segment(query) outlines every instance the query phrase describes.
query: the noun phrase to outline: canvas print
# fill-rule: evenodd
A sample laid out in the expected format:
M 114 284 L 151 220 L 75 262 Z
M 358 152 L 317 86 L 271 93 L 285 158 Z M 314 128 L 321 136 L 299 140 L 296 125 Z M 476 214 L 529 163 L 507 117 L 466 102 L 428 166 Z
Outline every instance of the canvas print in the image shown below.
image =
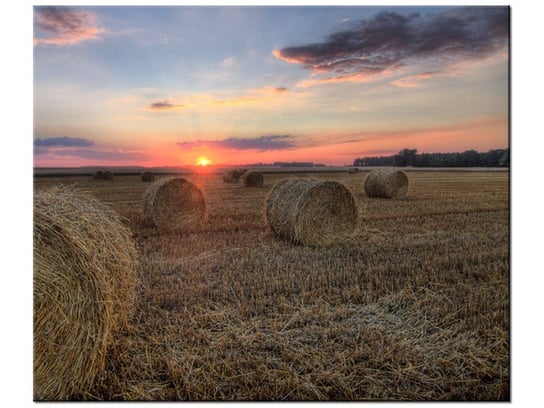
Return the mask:
M 33 6 L 33 182 L 33 400 L 44 401 L 510 401 L 510 8 L 506 6 Z

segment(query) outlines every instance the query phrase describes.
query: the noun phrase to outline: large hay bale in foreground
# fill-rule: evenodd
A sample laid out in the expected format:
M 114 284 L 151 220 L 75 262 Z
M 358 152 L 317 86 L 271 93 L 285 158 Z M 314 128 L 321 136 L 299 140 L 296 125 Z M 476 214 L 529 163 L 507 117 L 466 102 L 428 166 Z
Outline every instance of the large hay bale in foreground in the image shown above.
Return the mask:
M 262 174 L 262 173 L 255 171 L 246 171 L 243 176 L 244 185 L 247 187 L 259 187 L 263 186 L 264 182 L 264 178 Z
M 151 171 L 144 171 L 141 175 L 141 180 L 144 182 L 153 182 L 155 179 L 155 174 Z
M 197 225 L 207 217 L 207 206 L 205 198 L 201 190 L 194 184 L 183 178 L 174 176 L 163 178 L 153 183 L 148 189 L 144 195 L 142 205 L 142 210 L 144 218 L 146 222 L 153 225 L 162 230 L 183 230 Z
M 109 207 L 86 194 L 62 186 L 35 193 L 34 208 L 34 264 L 33 285 L 34 307 L 34 400 L 49 400 L 86 399 L 96 379 L 104 370 L 107 349 L 119 329 L 127 326 L 135 301 L 137 254 L 130 232 L 122 223 L 118 215 Z
M 101 170 L 98 171 L 97 170 L 93 176 L 93 179 L 102 179 L 103 171 L 99 171 Z
M 368 197 L 381 198 L 400 198 L 405 196 L 407 192 L 409 183 L 408 178 L 404 172 L 392 169 L 374 169 L 369 172 L 365 179 L 364 186 L 365 193 Z
M 335 181 L 325 181 L 314 179 L 284 179 L 275 185 L 266 199 L 266 220 L 272 231 L 277 237 L 291 241 L 298 244 L 309 245 L 327 245 L 336 243 L 350 236 L 355 230 L 358 219 L 358 210 L 355 199 L 351 191 L 342 184 Z
M 110 171 L 107 170 L 102 172 L 102 179 L 105 180 L 113 180 L 114 176 L 114 173 L 111 171 Z
M 223 181 L 227 183 L 238 183 L 241 175 L 240 176 L 240 172 L 236 170 L 227 170 L 223 175 Z

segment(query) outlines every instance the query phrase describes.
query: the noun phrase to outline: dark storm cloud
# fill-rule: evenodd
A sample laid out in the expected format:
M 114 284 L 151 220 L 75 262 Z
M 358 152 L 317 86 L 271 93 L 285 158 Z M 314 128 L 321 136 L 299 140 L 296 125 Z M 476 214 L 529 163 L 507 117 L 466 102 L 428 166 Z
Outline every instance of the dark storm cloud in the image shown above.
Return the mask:
M 60 137 L 44 138 L 45 139 L 37 138 L 34 142 L 34 146 L 37 147 L 47 148 L 48 147 L 86 147 L 95 145 L 94 141 L 82 138 L 64 136 Z
M 407 64 L 409 59 L 436 58 L 458 60 L 466 58 L 481 58 L 501 49 L 508 44 L 510 25 L 509 7 L 467 7 L 456 9 L 449 9 L 439 14 L 423 18 L 419 13 L 405 15 L 395 12 L 383 12 L 367 20 L 362 20 L 350 29 L 330 34 L 323 42 L 283 48 L 274 52 L 277 57 L 290 62 L 301 64 L 306 68 L 319 72 L 332 72 L 338 75 L 358 73 L 378 73 Z
M 266 135 L 253 138 L 242 138 L 234 137 L 216 141 L 205 141 L 201 140 L 194 142 L 182 142 L 178 143 L 178 146 L 183 147 L 191 147 L 203 145 L 212 146 L 216 146 L 224 148 L 239 150 L 257 150 L 261 151 L 290 149 L 295 146 L 290 135 Z

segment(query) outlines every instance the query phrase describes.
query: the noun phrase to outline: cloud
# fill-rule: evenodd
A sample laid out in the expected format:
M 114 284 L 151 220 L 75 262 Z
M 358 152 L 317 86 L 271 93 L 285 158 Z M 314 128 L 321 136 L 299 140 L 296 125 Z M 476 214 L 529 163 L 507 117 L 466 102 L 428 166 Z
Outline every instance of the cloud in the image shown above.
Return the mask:
M 442 75 L 436 71 L 430 71 L 428 72 L 423 72 L 416 74 L 397 79 L 390 83 L 394 85 L 403 88 L 416 88 L 421 86 L 421 81 L 433 77 Z
M 234 67 L 237 63 L 235 58 L 233 57 L 228 57 L 221 62 L 221 66 L 224 68 L 230 68 Z
M 353 74 L 345 75 L 340 75 L 331 77 L 310 79 L 303 80 L 298 83 L 296 87 L 303 88 L 308 88 L 316 85 L 323 84 L 342 83 L 346 82 L 355 83 L 362 83 L 371 81 L 373 79 L 371 77 L 362 73 L 357 73 Z
M 34 142 L 34 146 L 37 147 L 86 147 L 90 146 L 95 145 L 94 141 L 82 138 L 70 137 L 65 136 L 61 137 L 43 138 L 45 139 L 37 138 Z
M 86 159 L 91 159 L 109 161 L 131 161 L 144 160 L 148 159 L 148 156 L 138 151 L 126 151 L 115 149 L 108 150 L 106 149 L 90 149 L 78 148 L 80 149 L 58 150 L 54 153 L 59 156 L 68 156 Z
M 363 77 L 370 77 L 422 61 L 433 65 L 442 66 L 466 59 L 480 59 L 502 50 L 508 45 L 510 26 L 509 7 L 467 7 L 447 10 L 439 14 L 423 17 L 418 14 L 403 15 L 396 12 L 382 12 L 370 19 L 361 20 L 349 29 L 332 33 L 322 42 L 287 47 L 273 51 L 274 56 L 287 62 L 302 65 L 316 74 L 332 74 L 334 78 L 355 79 L 361 81 Z M 311 85 L 320 82 L 316 80 Z
M 249 138 L 242 138 L 234 137 L 216 141 L 209 141 L 201 140 L 190 142 L 181 142 L 177 143 L 178 146 L 184 148 L 190 148 L 198 146 L 214 146 L 228 149 L 241 150 L 255 150 L 262 151 L 291 149 L 296 146 L 294 145 L 291 135 L 264 135 L 259 137 Z
M 250 90 L 243 94 L 225 98 L 219 98 L 209 95 L 189 95 L 183 103 L 173 103 L 166 101 L 159 101 L 151 103 L 148 107 L 148 109 L 156 111 L 163 111 L 190 108 L 205 106 L 219 106 L 236 105 L 252 103 L 264 101 L 278 97 L 279 95 L 288 93 L 289 89 L 285 87 L 274 87 L 269 86 Z
M 94 14 L 84 10 L 79 10 L 68 7 L 42 6 L 36 6 L 34 9 L 34 24 L 35 32 L 34 45 L 42 44 L 49 45 L 71 45 L 88 40 L 96 39 L 104 30 L 97 26 Z
M 159 101 L 152 103 L 149 107 L 150 109 L 155 110 L 166 110 L 179 109 L 185 107 L 185 105 L 183 104 L 173 104 L 166 101 Z
M 124 161 L 145 160 L 147 156 L 138 151 L 130 151 L 118 149 L 111 149 L 98 147 L 94 141 L 82 138 L 63 136 L 65 137 L 39 138 L 34 140 L 34 156 L 53 156 L 72 157 L 86 159 L 91 159 L 111 161 Z

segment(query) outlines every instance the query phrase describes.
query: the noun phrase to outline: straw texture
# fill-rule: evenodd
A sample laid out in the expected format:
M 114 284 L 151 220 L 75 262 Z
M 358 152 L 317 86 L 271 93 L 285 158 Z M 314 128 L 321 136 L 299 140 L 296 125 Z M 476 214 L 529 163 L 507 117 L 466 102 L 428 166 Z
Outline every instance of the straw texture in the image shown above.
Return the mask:
M 148 189 L 144 195 L 142 205 L 142 211 L 146 222 L 155 226 L 161 230 L 177 230 L 181 231 L 197 225 L 206 219 L 207 215 L 207 206 L 205 198 L 201 190 L 194 184 L 184 178 L 173 176 L 175 177 L 166 177 L 154 182 Z
M 264 178 L 262 174 L 260 172 L 254 171 L 248 171 L 243 174 L 243 180 L 246 187 L 259 187 L 263 186 L 264 182 Z
M 408 178 L 404 172 L 391 169 L 376 169 L 369 172 L 365 179 L 364 186 L 364 191 L 368 197 L 379 198 L 402 198 L 407 194 L 409 182 Z
M 56 187 L 35 193 L 34 208 L 34 276 L 33 283 L 34 305 L 34 400 L 47 400 L 85 399 L 96 378 L 104 369 L 106 351 L 115 334 L 120 328 L 128 326 L 128 319 L 135 303 L 137 252 L 129 231 L 122 223 L 119 217 L 111 208 L 82 192 L 64 187 Z
M 355 199 L 349 189 L 335 181 L 325 181 L 314 179 L 284 179 L 275 185 L 267 197 L 266 204 L 266 220 L 274 235 L 297 244 L 310 245 L 327 245 L 339 242 L 352 235 L 356 227 L 358 219 L 358 211 Z
M 107 171 L 107 170 L 102 172 L 102 179 L 105 180 L 113 180 L 114 176 L 114 173 L 111 171 Z
M 238 183 L 241 175 L 240 176 L 240 172 L 236 170 L 227 170 L 223 175 L 223 181 L 227 183 Z
M 155 174 L 151 171 L 144 171 L 141 175 L 141 180 L 144 182 L 153 182 L 155 179 Z

